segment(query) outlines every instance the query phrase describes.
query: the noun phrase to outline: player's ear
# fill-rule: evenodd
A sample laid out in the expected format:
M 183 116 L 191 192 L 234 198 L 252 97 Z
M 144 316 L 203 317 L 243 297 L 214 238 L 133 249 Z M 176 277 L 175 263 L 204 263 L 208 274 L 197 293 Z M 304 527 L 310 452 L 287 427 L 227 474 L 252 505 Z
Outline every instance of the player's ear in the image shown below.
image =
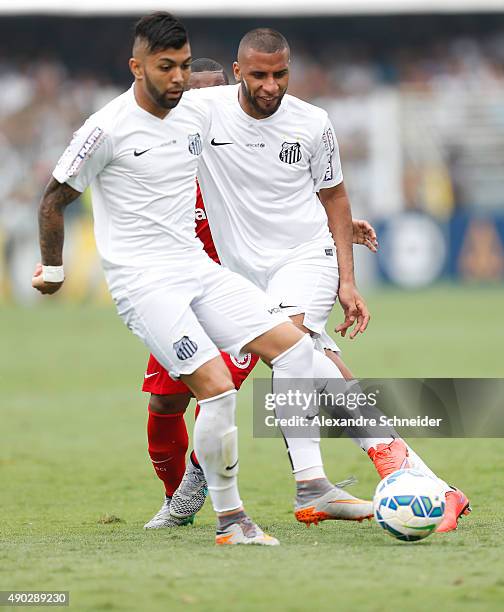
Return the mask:
M 130 70 L 135 78 L 136 79 L 141 80 L 143 77 L 143 72 L 141 64 L 136 58 L 133 57 L 129 59 L 129 66 Z
M 239 64 L 236 60 L 233 64 L 233 72 L 236 82 L 240 82 L 241 80 L 241 72 Z

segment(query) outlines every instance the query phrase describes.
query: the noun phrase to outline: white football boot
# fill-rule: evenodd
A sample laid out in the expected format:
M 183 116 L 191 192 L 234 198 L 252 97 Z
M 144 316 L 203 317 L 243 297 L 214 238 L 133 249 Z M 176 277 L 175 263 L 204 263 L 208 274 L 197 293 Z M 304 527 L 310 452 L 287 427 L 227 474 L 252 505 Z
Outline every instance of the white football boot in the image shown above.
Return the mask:
M 182 480 L 179 486 L 173 495 L 170 506 L 170 513 L 173 518 L 178 519 L 187 519 L 194 516 L 203 507 L 208 491 L 207 483 L 201 467 L 195 465 L 189 460 Z
M 153 518 L 144 525 L 144 529 L 158 529 L 175 527 L 184 526 L 188 524 L 192 524 L 194 520 L 194 516 L 186 517 L 183 519 L 179 519 L 170 515 L 171 497 L 166 497 L 160 509 Z
M 279 545 L 279 541 L 275 538 L 266 534 L 247 516 L 230 525 L 225 529 L 221 530 L 217 530 L 215 539 L 216 545 L 224 545 L 251 544 L 256 545 L 275 546 Z

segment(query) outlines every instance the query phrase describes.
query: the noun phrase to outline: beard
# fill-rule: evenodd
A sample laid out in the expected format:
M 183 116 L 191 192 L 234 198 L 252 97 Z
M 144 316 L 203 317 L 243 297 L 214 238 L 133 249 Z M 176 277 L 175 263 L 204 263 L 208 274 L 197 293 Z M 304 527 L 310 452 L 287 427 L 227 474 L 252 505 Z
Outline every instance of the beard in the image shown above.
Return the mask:
M 262 107 L 258 101 L 250 92 L 244 80 L 242 80 L 241 85 L 241 90 L 243 95 L 252 108 L 259 114 L 266 118 L 272 115 L 277 111 L 281 104 L 285 91 L 280 93 L 278 99 L 273 107 L 266 109 Z
M 164 93 L 160 92 L 149 78 L 145 72 L 144 77 L 146 88 L 150 96 L 155 103 L 160 107 L 167 110 L 171 110 L 177 106 L 181 99 L 183 94 L 182 91 L 178 98 L 174 99 L 170 99 L 166 97 Z

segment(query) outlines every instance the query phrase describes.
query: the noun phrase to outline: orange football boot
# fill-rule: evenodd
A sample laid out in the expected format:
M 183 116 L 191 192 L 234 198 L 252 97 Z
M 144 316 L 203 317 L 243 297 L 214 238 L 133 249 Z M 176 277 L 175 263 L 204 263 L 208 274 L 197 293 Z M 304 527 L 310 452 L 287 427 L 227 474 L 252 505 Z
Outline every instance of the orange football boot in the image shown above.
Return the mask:
M 457 529 L 458 521 L 459 518 L 464 515 L 468 515 L 471 511 L 469 500 L 465 494 L 460 490 L 452 486 L 453 490 L 449 491 L 445 494 L 445 510 L 443 518 L 440 524 L 435 531 L 438 533 L 443 533 L 452 531 Z
M 373 462 L 381 480 L 397 470 L 402 469 L 406 469 L 411 467 L 408 457 L 408 449 L 405 443 L 400 439 L 394 439 L 391 443 L 387 444 L 382 443 L 378 444 L 376 448 L 371 448 L 366 452 Z

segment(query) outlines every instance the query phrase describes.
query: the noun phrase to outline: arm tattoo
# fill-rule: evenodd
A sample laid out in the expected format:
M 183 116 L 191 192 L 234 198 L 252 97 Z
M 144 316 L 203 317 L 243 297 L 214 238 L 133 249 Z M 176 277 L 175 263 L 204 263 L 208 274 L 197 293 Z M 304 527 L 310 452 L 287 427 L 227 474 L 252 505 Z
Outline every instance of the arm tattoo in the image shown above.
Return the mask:
M 75 190 L 65 183 L 61 184 L 53 178 L 52 178 L 47 186 L 41 201 L 39 208 L 38 218 L 39 222 L 39 237 L 42 260 L 43 265 L 48 265 L 57 266 L 62 265 L 62 253 L 64 237 L 64 220 L 63 215 L 65 207 L 79 196 L 79 192 Z

